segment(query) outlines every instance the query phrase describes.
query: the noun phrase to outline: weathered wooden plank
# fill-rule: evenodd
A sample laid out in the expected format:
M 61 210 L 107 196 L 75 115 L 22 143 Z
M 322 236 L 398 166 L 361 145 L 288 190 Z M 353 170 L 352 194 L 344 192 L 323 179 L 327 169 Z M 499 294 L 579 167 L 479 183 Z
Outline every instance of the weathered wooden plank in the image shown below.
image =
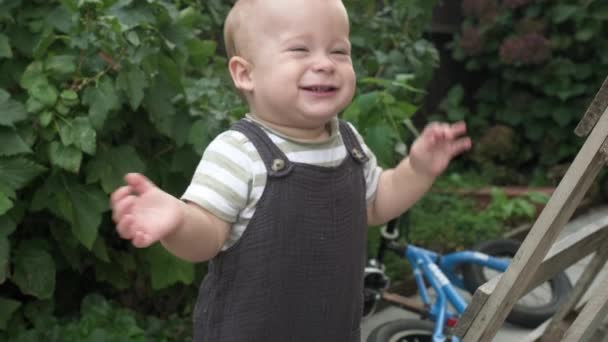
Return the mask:
M 569 314 L 575 310 L 576 306 L 587 291 L 599 272 L 605 265 L 608 258 L 608 239 L 604 238 L 602 247 L 598 248 L 593 258 L 589 263 L 578 280 L 572 292 L 566 302 L 564 302 L 552 318 L 550 323 L 542 337 L 540 342 L 551 342 L 561 340 L 568 326 L 564 321 Z
M 541 213 L 527 237 L 493 292 L 471 324 L 464 337 L 464 342 L 477 342 L 490 341 L 493 337 L 535 273 L 553 243 L 604 164 L 603 159 L 599 151 L 606 138 L 608 130 L 608 110 L 605 110 L 544 209 Z
M 461 337 L 464 336 L 467 331 L 471 325 L 490 295 L 500 275 L 498 275 L 479 287 L 475 292 L 470 302 L 467 306 L 466 310 L 463 314 L 458 320 L 456 327 L 454 329 L 454 335 Z
M 575 342 L 584 341 L 589 341 L 604 320 L 608 314 L 608 276 L 607 274 L 594 290 L 589 300 L 581 312 L 564 335 L 563 341 L 571 341 Z
M 520 339 L 519 337 L 517 342 L 537 342 L 547 328 L 549 321 L 547 320 L 542 324 L 529 333 L 525 336 L 521 338 Z
M 597 330 L 595 334 L 591 337 L 590 342 L 608 342 L 608 320 L 605 320 L 605 321 Z
M 578 231 L 558 241 L 551 249 L 526 287 L 525 293 L 545 282 L 559 272 L 564 270 L 585 257 L 600 249 L 608 243 L 608 215 L 584 227 Z
M 559 270 L 563 270 L 599 249 L 602 244 L 608 240 L 608 216 L 601 218 L 582 227 L 577 231 L 561 239 L 554 244 L 535 274 L 522 294 L 525 294 L 548 279 Z M 455 329 L 455 334 L 459 336 L 463 336 L 483 305 L 494 290 L 501 276 L 500 274 L 478 288 L 464 314 L 459 320 L 458 324 Z
M 605 111 L 608 104 L 608 76 L 605 80 L 589 106 L 583 117 L 575 129 L 575 133 L 579 136 L 586 136 L 592 129 L 598 121 L 601 114 Z

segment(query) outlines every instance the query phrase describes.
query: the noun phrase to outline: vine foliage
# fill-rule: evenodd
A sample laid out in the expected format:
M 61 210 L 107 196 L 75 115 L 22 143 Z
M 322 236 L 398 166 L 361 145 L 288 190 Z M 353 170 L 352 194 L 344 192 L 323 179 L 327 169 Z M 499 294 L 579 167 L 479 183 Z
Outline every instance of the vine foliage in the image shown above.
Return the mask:
M 462 0 L 462 7 L 465 17 L 461 32 L 456 35 L 452 45 L 454 56 L 465 64 L 467 69 L 481 79 L 471 93 L 459 86 L 453 88 L 443 105 L 451 119 L 467 118 L 471 131 L 489 132 L 477 140 L 488 147 L 480 157 L 482 163 L 492 162 L 498 164 L 488 170 L 498 175 L 502 163 L 513 167 L 503 172 L 504 176 L 518 174 L 517 170 L 540 166 L 539 174 L 546 174 L 546 169 L 572 159 L 583 142 L 571 133 L 608 73 L 608 57 L 605 53 L 608 43 L 605 38 L 608 31 L 608 5 L 605 1 L 591 0 L 575 2 L 563 0 L 549 1 L 514 0 Z M 530 178 L 525 176 L 518 183 Z

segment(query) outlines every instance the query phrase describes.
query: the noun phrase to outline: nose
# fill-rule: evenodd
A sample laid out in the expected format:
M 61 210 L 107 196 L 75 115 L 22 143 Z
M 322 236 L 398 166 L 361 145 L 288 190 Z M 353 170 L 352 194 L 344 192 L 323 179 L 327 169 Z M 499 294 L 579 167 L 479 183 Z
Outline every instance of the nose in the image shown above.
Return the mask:
M 334 72 L 335 68 L 335 63 L 331 58 L 330 56 L 324 53 L 320 53 L 315 57 L 313 67 L 313 71 L 317 72 L 332 73 Z

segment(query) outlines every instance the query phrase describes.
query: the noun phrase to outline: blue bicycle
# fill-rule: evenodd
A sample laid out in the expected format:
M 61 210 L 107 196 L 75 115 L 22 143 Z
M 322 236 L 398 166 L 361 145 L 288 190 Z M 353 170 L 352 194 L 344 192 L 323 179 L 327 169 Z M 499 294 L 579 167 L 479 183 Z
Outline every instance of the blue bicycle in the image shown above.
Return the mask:
M 467 303 L 456 288 L 465 290 L 472 294 L 480 286 L 497 274 L 506 270 L 510 260 L 518 250 L 520 243 L 514 240 L 501 239 L 484 242 L 469 250 L 461 251 L 442 255 L 426 249 L 408 244 L 399 244 L 397 240 L 399 235 L 397 220 L 392 220 L 382 230 L 380 244 L 376 258 L 370 260 L 365 271 L 365 299 L 364 318 L 372 315 L 381 300 L 421 314 L 421 319 L 403 319 L 387 322 L 373 329 L 366 342 L 405 342 L 444 341 L 449 338 L 453 341 L 459 341 L 458 337 L 450 335 L 450 328 L 454 326 L 467 307 Z M 507 319 L 510 323 L 529 328 L 537 326 L 553 315 L 562 302 L 566 300 L 572 286 L 566 274 L 562 272 L 530 292 L 516 304 Z M 385 274 L 383 262 L 386 251 L 394 252 L 408 260 L 412 268 L 419 295 L 423 305 L 388 291 L 390 280 Z M 429 295 L 428 284 L 433 290 L 434 296 Z

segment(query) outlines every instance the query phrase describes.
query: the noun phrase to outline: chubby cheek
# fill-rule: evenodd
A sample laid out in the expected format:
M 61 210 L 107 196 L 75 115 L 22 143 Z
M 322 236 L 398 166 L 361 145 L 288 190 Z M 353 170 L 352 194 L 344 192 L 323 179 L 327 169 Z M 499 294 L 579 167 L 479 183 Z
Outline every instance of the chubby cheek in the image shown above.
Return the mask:
M 352 67 L 351 66 L 344 74 L 344 84 L 345 92 L 344 96 L 346 97 L 349 103 L 352 99 L 355 93 L 356 85 L 356 76 L 354 71 Z

